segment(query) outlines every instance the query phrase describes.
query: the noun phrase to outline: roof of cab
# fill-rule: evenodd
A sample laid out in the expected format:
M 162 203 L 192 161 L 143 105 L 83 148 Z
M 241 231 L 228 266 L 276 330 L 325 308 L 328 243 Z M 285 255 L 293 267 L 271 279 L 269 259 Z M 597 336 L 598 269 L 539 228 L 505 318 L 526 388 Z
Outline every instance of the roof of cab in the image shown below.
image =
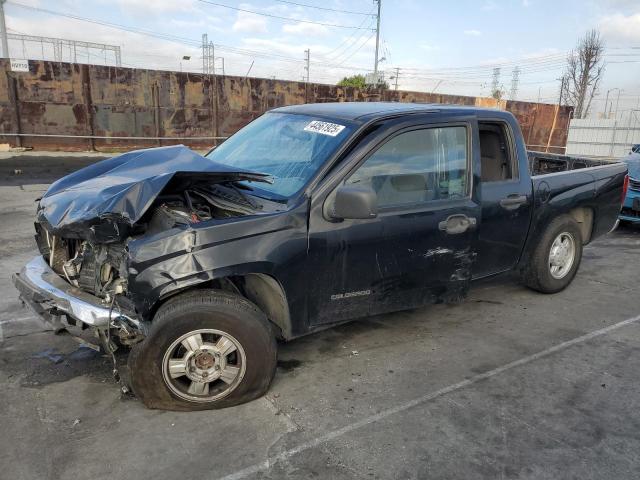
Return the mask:
M 273 112 L 311 115 L 355 121 L 362 120 L 374 120 L 379 117 L 405 113 L 435 113 L 445 111 L 450 113 L 457 112 L 477 113 L 482 112 L 496 112 L 500 110 L 471 106 L 432 104 L 385 102 L 333 102 L 331 103 L 317 103 L 287 106 L 274 109 Z

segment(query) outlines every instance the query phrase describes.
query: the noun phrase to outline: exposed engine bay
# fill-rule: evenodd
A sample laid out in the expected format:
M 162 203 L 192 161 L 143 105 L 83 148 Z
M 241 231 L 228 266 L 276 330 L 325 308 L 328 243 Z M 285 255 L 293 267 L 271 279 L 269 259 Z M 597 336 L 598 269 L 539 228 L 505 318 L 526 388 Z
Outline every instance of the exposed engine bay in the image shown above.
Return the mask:
M 50 234 L 42 224 L 36 222 L 36 242 L 41 253 L 53 270 L 73 285 L 94 295 L 109 301 L 112 297 L 126 291 L 126 243 L 118 242 L 100 243 L 82 238 L 78 235 L 63 236 Z M 145 234 L 153 234 L 174 228 L 185 227 L 203 222 L 258 213 L 260 206 L 242 192 L 242 187 L 229 182 L 224 184 L 204 185 L 193 185 L 179 193 L 173 189 L 156 197 L 151 207 L 130 231 L 133 237 Z
M 152 233 L 181 225 L 188 225 L 210 220 L 241 216 L 256 213 L 260 207 L 248 197 L 242 193 L 241 188 L 230 182 L 225 185 L 195 186 L 180 193 L 172 193 L 159 195 L 150 211 L 150 215 L 143 219 L 147 224 L 146 232 Z

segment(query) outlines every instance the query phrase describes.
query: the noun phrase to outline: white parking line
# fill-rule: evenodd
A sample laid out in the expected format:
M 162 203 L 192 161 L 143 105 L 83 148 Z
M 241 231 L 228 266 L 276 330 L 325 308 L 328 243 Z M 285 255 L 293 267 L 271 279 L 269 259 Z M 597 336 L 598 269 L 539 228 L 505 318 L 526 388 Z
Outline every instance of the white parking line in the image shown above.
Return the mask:
M 19 323 L 28 320 L 37 320 L 38 318 L 34 316 L 26 316 L 28 317 L 23 317 L 14 319 L 4 320 L 0 321 L 0 326 L 3 325 L 15 323 Z
M 262 471 L 268 470 L 274 463 L 281 461 L 335 439 L 353 431 L 396 414 L 481 381 L 495 376 L 512 369 L 529 363 L 570 347 L 590 340 L 626 326 L 640 321 L 640 316 L 631 318 L 561 343 L 539 352 L 512 362 L 484 373 L 476 375 L 466 380 L 448 386 L 436 391 L 382 411 L 378 413 L 315 438 L 267 459 L 263 462 L 250 466 L 220 478 L 220 480 L 237 480 Z

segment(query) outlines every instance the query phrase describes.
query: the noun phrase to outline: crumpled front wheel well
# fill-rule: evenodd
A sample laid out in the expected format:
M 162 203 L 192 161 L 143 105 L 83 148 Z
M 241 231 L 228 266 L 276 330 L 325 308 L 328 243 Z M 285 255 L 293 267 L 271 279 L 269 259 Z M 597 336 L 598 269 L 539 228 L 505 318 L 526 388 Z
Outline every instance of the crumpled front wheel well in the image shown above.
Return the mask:
M 290 315 L 285 291 L 280 282 L 268 274 L 256 273 L 221 277 L 173 293 L 164 298 L 154 306 L 152 313 L 153 316 L 160 306 L 170 298 L 202 288 L 224 290 L 241 296 L 252 302 L 261 309 L 275 328 L 277 337 L 285 340 L 292 337 Z

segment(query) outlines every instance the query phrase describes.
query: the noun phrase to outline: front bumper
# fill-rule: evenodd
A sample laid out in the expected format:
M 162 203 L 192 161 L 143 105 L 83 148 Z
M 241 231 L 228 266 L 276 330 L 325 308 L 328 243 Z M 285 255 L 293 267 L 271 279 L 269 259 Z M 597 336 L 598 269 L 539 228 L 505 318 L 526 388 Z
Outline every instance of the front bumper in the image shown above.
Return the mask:
M 13 275 L 13 282 L 20 293 L 20 297 L 39 315 L 49 322 L 54 323 L 53 319 L 65 314 L 69 317 L 88 326 L 104 330 L 111 324 L 118 323 L 124 323 L 135 328 L 140 331 L 144 331 L 144 324 L 134 315 L 129 313 L 124 314 L 117 309 L 113 310 L 101 299 L 79 289 L 68 283 L 53 271 L 41 255 L 32 259 L 20 272 Z

